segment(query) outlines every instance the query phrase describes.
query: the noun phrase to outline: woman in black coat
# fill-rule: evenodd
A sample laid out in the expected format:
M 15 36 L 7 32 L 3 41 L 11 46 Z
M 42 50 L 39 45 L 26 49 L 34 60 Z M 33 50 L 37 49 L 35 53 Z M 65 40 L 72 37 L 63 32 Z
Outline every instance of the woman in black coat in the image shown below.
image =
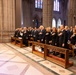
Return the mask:
M 51 31 L 50 27 L 47 27 L 46 30 L 45 38 L 45 42 L 46 44 L 50 44 L 51 39 L 51 35 L 50 31 Z
M 57 29 L 54 27 L 53 26 L 52 33 L 52 45 L 56 46 L 57 44 Z

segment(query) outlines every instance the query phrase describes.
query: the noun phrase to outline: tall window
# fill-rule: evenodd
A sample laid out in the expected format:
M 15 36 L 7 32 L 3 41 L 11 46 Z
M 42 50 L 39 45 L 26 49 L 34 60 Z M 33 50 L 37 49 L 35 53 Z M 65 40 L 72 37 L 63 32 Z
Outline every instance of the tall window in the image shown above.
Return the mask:
M 56 27 L 56 21 L 54 17 L 52 20 L 52 27 Z
M 44 0 L 35 0 L 35 8 L 38 8 L 42 9 L 43 1 Z
M 58 19 L 57 24 L 57 29 L 61 24 L 61 19 Z
M 53 10 L 55 11 L 59 11 L 59 0 L 54 0 L 54 6 Z

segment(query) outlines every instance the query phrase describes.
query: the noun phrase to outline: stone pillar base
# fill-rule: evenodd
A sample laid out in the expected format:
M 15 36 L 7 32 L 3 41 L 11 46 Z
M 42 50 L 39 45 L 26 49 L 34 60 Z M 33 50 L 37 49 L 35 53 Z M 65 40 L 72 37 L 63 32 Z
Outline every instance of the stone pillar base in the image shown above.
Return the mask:
M 15 35 L 14 34 L 14 31 L 9 31 L 11 32 L 2 32 L 2 34 L 0 38 L 0 43 L 7 43 L 11 41 L 11 36 Z

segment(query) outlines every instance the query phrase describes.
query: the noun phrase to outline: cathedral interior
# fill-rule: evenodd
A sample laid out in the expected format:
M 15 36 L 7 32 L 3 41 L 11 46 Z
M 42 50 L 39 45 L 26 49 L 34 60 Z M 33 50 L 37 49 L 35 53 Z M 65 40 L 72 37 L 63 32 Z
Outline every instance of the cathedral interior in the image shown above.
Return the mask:
M 0 75 L 76 75 L 76 0 L 0 0 Z M 56 34 L 55 36 L 53 35 Z M 65 43 L 64 41 L 65 39 Z M 61 36 L 63 37 L 60 37 Z

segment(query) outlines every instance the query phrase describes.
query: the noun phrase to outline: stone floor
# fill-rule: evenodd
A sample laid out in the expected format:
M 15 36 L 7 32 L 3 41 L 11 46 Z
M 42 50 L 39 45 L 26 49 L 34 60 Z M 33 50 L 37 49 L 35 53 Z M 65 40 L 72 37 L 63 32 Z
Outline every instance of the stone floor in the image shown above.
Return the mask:
M 76 58 L 75 57 L 70 59 L 70 60 L 74 61 L 75 64 L 73 64 L 75 65 L 67 69 L 65 69 L 53 63 L 48 61 L 49 60 L 44 60 L 44 59 L 34 54 L 32 54 L 32 49 L 31 47 L 27 47 L 21 48 L 17 46 L 13 45 L 10 43 L 0 43 L 0 75 L 76 75 L 76 67 L 75 63 L 76 65 L 76 60 L 75 60 Z

